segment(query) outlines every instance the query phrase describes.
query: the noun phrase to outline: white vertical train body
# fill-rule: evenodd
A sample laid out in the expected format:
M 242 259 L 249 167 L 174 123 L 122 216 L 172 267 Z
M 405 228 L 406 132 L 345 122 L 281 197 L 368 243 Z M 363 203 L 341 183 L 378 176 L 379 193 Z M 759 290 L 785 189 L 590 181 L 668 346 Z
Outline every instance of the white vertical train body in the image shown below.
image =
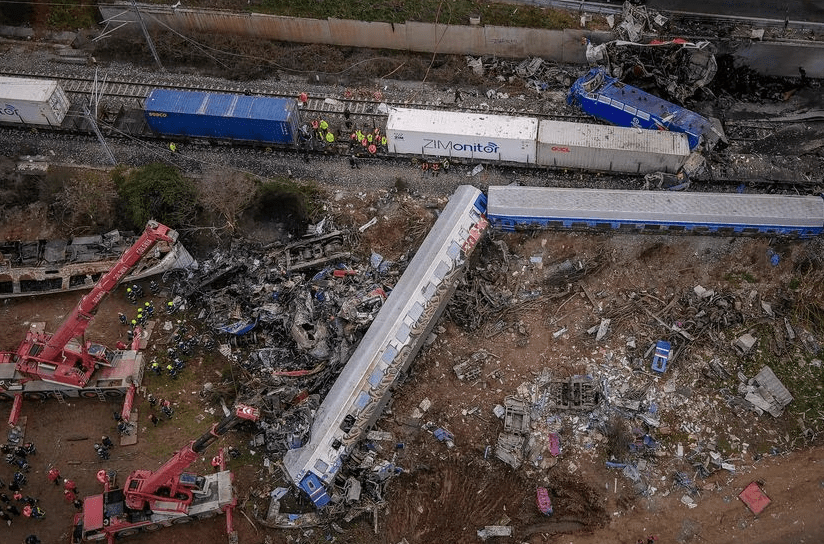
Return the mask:
M 390 397 L 390 390 L 399 374 L 409 366 L 449 300 L 469 256 L 488 226 L 485 215 L 487 199 L 480 190 L 471 186 L 460 186 L 453 195 L 349 360 L 317 411 L 308 443 L 284 454 L 283 465 L 290 479 L 308 494 L 317 507 L 323 507 L 331 500 L 325 489 L 333 480 L 346 456 L 380 415 Z

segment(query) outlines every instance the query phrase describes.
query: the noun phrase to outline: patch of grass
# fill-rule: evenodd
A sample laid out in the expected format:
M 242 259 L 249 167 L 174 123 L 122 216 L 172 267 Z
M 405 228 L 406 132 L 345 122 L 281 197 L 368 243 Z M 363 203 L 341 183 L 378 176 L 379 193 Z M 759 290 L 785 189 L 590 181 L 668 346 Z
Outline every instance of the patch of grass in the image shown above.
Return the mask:
M 758 279 L 748 272 L 744 271 L 735 271 L 731 272 L 727 272 L 724 276 L 724 280 L 732 285 L 737 288 L 741 286 L 742 282 L 745 283 L 754 284 L 758 282 Z
M 52 0 L 48 5 L 47 23 L 50 28 L 56 30 L 76 30 L 80 28 L 88 28 L 96 25 L 98 12 L 95 2 L 80 1 L 74 0 Z
M 792 278 L 789 283 L 788 286 L 789 289 L 794 291 L 799 289 L 801 285 L 801 280 L 798 278 Z

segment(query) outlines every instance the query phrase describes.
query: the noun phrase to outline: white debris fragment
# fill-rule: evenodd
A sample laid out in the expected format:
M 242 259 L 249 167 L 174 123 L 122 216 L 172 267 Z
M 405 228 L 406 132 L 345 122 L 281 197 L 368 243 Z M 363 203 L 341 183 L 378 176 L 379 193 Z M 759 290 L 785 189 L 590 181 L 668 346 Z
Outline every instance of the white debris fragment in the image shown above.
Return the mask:
M 683 495 L 680 500 L 685 505 L 689 508 L 691 509 L 696 507 L 697 505 L 692 498 L 688 495 Z
M 363 232 L 369 228 L 377 223 L 377 219 L 378 218 L 374 217 L 366 223 L 362 225 L 358 228 L 359 232 Z
M 422 400 L 419 404 L 419 406 L 420 410 L 424 412 L 428 411 L 432 404 L 431 400 L 427 397 Z
M 606 336 L 609 329 L 609 326 L 611 322 L 611 319 L 605 318 L 601 320 L 598 328 L 596 336 L 596 342 L 600 341 Z

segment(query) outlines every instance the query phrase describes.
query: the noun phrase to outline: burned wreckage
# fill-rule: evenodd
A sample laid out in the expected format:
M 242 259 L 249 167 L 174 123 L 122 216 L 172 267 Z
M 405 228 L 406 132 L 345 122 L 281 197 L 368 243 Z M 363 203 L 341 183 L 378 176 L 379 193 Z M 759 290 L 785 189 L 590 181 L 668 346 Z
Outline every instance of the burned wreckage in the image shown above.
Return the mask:
M 218 251 L 202 262 L 198 274 L 179 279 L 173 286 L 176 304 L 220 334 L 220 351 L 242 369 L 245 390 L 240 393 L 262 411 L 252 448 L 265 450 L 267 457 L 281 457 L 284 475 L 318 507 L 331 512 L 357 501 L 361 489 L 369 490 L 373 499 L 380 500 L 382 482 L 402 470 L 387 461 L 379 462 L 360 444 L 391 398 L 391 392 L 431 333 L 464 272 L 468 258 L 488 226 L 485 195 L 476 187 L 460 186 L 450 200 L 412 259 L 390 264 L 374 253 L 366 263 L 351 259 L 341 263 L 347 236 L 341 232 L 334 247 L 313 251 L 295 251 L 295 245 L 276 247 L 235 246 L 230 252 Z M 271 503 L 263 523 L 286 528 L 313 523 L 314 513 L 301 516 L 281 514 L 279 505 L 287 491 L 271 494 Z M 303 244 L 308 247 L 326 235 L 317 233 Z M 313 262 L 309 267 L 300 266 L 307 258 Z M 309 276 L 299 272 L 311 269 L 316 274 Z

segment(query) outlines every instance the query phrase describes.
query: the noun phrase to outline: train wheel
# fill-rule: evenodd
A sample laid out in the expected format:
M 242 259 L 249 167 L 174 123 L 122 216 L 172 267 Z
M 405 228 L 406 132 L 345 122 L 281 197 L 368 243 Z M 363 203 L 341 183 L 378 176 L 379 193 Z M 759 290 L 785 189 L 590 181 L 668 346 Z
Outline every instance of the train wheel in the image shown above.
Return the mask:
M 128 529 L 120 531 L 116 533 L 116 537 L 121 538 L 126 537 L 133 536 L 139 533 L 139 529 L 134 528 L 136 529 Z
M 35 392 L 27 392 L 29 393 L 24 393 L 24 399 L 29 400 L 42 400 L 46 398 L 46 394 L 45 393 Z
M 198 520 L 199 519 L 208 519 L 216 516 L 218 512 L 212 511 L 210 512 L 205 512 L 200 514 L 196 516 Z
M 192 518 L 187 516 L 183 516 L 183 517 L 176 518 L 172 520 L 172 524 L 183 524 L 188 523 L 192 521 Z
M 158 530 L 162 528 L 162 526 L 158 524 L 153 524 L 142 527 L 144 528 L 142 529 L 148 532 L 153 532 Z
M 12 394 L 7 393 L 3 392 L 0 392 L 0 401 L 10 401 L 14 399 L 14 395 Z
M 97 394 L 93 391 L 81 391 L 80 396 L 84 398 L 92 399 L 97 398 Z
M 113 398 L 118 398 L 123 396 L 124 395 L 123 391 L 118 390 L 114 389 L 109 389 L 111 390 L 106 390 L 104 393 L 106 397 Z

